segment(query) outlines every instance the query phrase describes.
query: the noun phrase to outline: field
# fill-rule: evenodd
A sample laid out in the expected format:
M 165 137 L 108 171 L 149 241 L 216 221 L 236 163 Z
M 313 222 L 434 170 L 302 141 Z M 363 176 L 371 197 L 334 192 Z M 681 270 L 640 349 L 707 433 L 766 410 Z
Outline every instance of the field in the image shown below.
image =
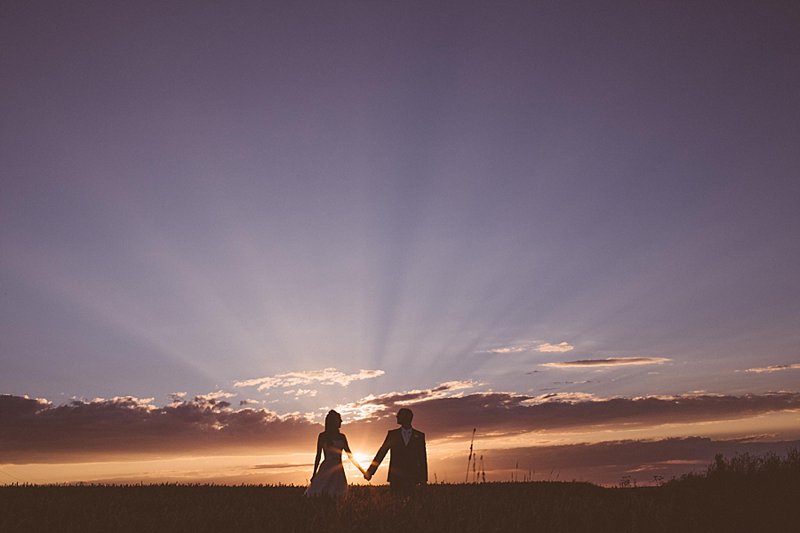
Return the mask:
M 705 476 L 693 476 L 652 487 L 603 488 L 586 483 L 564 482 L 500 483 L 430 486 L 411 500 L 393 497 L 386 487 L 353 487 L 343 502 L 303 498 L 303 488 L 287 486 L 138 485 L 126 486 L 0 486 L 0 532 L 59 531 L 136 531 L 331 532 L 335 531 L 374 532 L 493 532 L 517 531 L 554 532 L 792 532 L 800 530 L 800 479 L 796 452 L 793 464 L 778 458 L 772 471 L 766 459 L 746 458 L 738 463 L 718 459 Z

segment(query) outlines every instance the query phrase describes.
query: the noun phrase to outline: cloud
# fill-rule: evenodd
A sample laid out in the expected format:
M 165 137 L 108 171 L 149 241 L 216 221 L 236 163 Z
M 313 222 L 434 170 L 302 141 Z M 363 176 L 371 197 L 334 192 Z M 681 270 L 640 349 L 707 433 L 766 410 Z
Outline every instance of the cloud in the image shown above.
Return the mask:
M 589 359 L 561 362 L 555 362 L 545 363 L 540 365 L 553 368 L 576 368 L 599 367 L 629 366 L 638 365 L 643 365 L 662 364 L 671 360 L 667 358 L 657 357 L 619 357 L 617 358 L 595 359 Z
M 8 415 L 27 416 L 35 415 L 40 412 L 52 407 L 52 403 L 46 399 L 38 398 L 33 399 L 26 395 L 22 396 L 6 395 L 0 395 L 0 422 Z
M 788 370 L 800 369 L 800 363 L 794 363 L 790 364 L 785 364 L 766 366 L 768 367 L 754 368 L 746 369 L 745 372 L 754 373 L 770 373 Z
M 0 394 L 0 458 L 9 463 L 75 462 L 192 454 L 226 454 L 295 451 L 298 446 L 312 445 L 321 426 L 306 413 L 281 414 L 262 408 L 232 408 L 227 401 L 202 397 L 158 407 L 151 400 L 125 396 L 108 399 L 76 400 L 57 406 L 46 400 Z M 601 398 L 582 392 L 531 395 L 508 392 L 466 392 L 477 383 L 469 381 L 452 381 L 427 389 L 372 395 L 335 408 L 345 417 L 345 430 L 352 442 L 361 436 L 378 434 L 394 426 L 393 416 L 401 406 L 413 408 L 416 423 L 432 440 L 464 437 L 477 427 L 484 435 L 509 436 L 548 431 L 608 431 L 623 427 L 630 429 L 731 419 L 741 419 L 774 412 L 800 410 L 800 393 L 777 393 L 757 395 L 731 396 L 701 394 L 632 398 Z
M 143 399 L 127 396 L 108 399 L 76 400 L 56 406 L 47 401 L 11 395 L 0 395 L 0 455 L 4 462 L 49 462 L 128 458 L 132 456 L 158 456 L 190 452 L 215 453 L 269 448 L 290 450 L 300 441 L 312 441 L 318 426 L 309 421 L 307 416 L 298 413 L 283 415 L 264 409 L 245 408 L 233 411 L 228 402 L 217 399 L 220 394 L 212 393 L 188 401 L 174 402 L 162 407 L 154 406 L 151 398 Z
M 574 346 L 566 342 L 562 342 L 554 344 L 545 342 L 537 344 L 534 342 L 525 342 L 492 348 L 485 350 L 485 353 L 504 354 L 511 354 L 532 351 L 536 351 L 544 353 L 561 353 L 573 350 Z
M 222 399 L 228 399 L 237 396 L 237 394 L 228 392 L 221 390 L 219 390 L 214 392 L 210 392 L 206 394 L 197 396 L 195 397 L 195 401 L 213 402 Z
M 186 396 L 187 396 L 187 392 L 173 392 L 168 395 L 168 398 L 173 402 L 178 402 L 183 401 Z
M 88 402 L 91 404 L 95 404 L 104 402 L 119 407 L 129 409 L 143 409 L 148 411 L 157 409 L 158 408 L 151 403 L 156 399 L 152 397 L 148 398 L 139 398 L 131 396 L 118 396 L 110 399 L 96 398 Z M 73 400 L 73 403 L 77 403 L 83 400 Z
M 273 388 L 285 388 L 311 384 L 348 386 L 351 382 L 375 378 L 386 374 L 381 370 L 370 370 L 362 369 L 355 373 L 346 374 L 334 368 L 326 368 L 321 370 L 292 372 L 265 377 L 245 380 L 235 382 L 234 386 L 238 388 L 245 387 L 256 387 L 260 391 Z
M 293 395 L 297 398 L 304 396 L 310 397 L 314 397 L 318 394 L 318 390 L 308 389 L 291 389 L 283 392 L 287 395 Z
M 800 409 L 800 393 L 779 393 L 741 396 L 701 395 L 650 396 L 634 398 L 600 398 L 584 392 L 550 393 L 539 395 L 529 395 L 510 392 L 478 392 L 467 394 L 445 391 L 435 392 L 435 388 L 421 391 L 398 392 L 368 396 L 357 401 L 335 408 L 355 422 L 379 421 L 393 416 L 401 406 L 411 406 L 420 425 L 432 438 L 442 438 L 469 433 L 475 426 L 485 433 L 500 435 L 512 435 L 536 431 L 549 431 L 579 430 L 585 431 L 614 429 L 623 426 L 630 429 L 652 427 L 667 424 L 679 424 L 745 418 L 766 413 Z
M 252 405 L 259 405 L 261 402 L 257 400 L 251 399 L 244 399 L 239 401 L 239 405 L 241 406 Z
M 562 392 L 560 393 L 550 393 L 542 395 L 522 401 L 519 405 L 535 405 L 547 402 L 562 402 L 571 403 L 583 401 L 590 401 L 599 400 L 599 398 L 593 394 L 580 392 Z
M 339 405 L 335 409 L 343 415 L 347 414 L 355 420 L 361 420 L 368 419 L 376 415 L 388 416 L 395 413 L 398 408 L 436 399 L 461 396 L 455 392 L 477 386 L 477 382 L 469 380 L 451 381 L 442 383 L 435 387 L 428 389 L 384 393 L 380 395 L 370 395 L 355 402 Z
M 546 353 L 561 353 L 571 351 L 575 348 L 566 342 L 562 342 L 557 344 L 545 343 L 540 344 L 536 347 L 536 351 Z
M 519 353 L 529 351 L 533 345 L 529 344 L 522 344 L 503 346 L 499 347 L 491 348 L 485 351 L 486 353 L 504 354 Z

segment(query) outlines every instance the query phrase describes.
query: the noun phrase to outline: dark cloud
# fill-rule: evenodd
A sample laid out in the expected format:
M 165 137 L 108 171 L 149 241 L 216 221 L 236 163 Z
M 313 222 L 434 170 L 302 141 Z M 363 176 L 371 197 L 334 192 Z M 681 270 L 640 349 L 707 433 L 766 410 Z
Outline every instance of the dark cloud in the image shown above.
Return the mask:
M 593 367 L 605 367 L 622 366 L 641 365 L 662 364 L 671 360 L 670 359 L 658 357 L 620 357 L 616 358 L 594 359 L 575 360 L 573 361 L 545 363 L 541 365 L 553 368 L 570 368 Z
M 800 363 L 792 363 L 790 364 L 784 364 L 772 365 L 765 367 L 752 368 L 745 370 L 745 372 L 752 373 L 770 373 L 789 370 L 793 370 L 800 369 Z
M 299 441 L 313 441 L 317 426 L 301 415 L 282 416 L 264 409 L 231 409 L 229 402 L 213 397 L 202 396 L 190 401 L 179 401 L 163 407 L 152 406 L 150 398 L 143 400 L 132 397 L 123 397 L 88 401 L 76 400 L 64 405 L 54 406 L 47 402 L 9 395 L 0 395 L 0 454 L 4 462 L 53 462 L 116 457 L 172 455 L 189 451 L 211 453 L 243 449 L 289 449 Z
M 539 396 L 533 396 L 504 392 L 473 393 L 468 395 L 440 397 L 432 390 L 410 393 L 393 393 L 367 398 L 346 406 L 354 412 L 370 413 L 370 419 L 390 418 L 400 406 L 410 406 L 415 414 L 415 423 L 434 438 L 469 432 L 475 427 L 486 433 L 509 434 L 539 430 L 582 428 L 613 428 L 623 424 L 627 427 L 642 427 L 671 423 L 685 423 L 745 417 L 776 411 L 800 409 L 800 393 L 781 393 L 735 396 L 695 395 L 630 398 L 597 398 L 585 393 L 550 393 Z
M 197 397 L 190 401 L 177 401 L 162 407 L 152 405 L 152 400 L 123 397 L 88 401 L 78 400 L 56 406 L 47 401 L 3 394 L 0 398 L 0 457 L 7 463 L 40 462 L 60 462 L 198 453 L 271 453 L 296 450 L 298 445 L 312 448 L 321 426 L 298 414 L 281 415 L 264 409 L 243 408 L 236 410 L 227 402 L 214 397 Z M 800 393 L 733 396 L 690 395 L 686 396 L 600 399 L 581 392 L 549 394 L 534 396 L 504 392 L 462 393 L 471 382 L 450 382 L 431 389 L 371 396 L 340 408 L 345 418 L 344 429 L 352 439 L 378 435 L 394 426 L 393 415 L 400 406 L 411 407 L 415 414 L 415 424 L 429 435 L 429 440 L 467 435 L 476 427 L 481 434 L 508 435 L 540 430 L 579 429 L 583 430 L 643 427 L 669 423 L 686 423 L 748 417 L 770 412 L 800 409 Z M 361 420 L 356 418 L 357 413 L 367 414 Z

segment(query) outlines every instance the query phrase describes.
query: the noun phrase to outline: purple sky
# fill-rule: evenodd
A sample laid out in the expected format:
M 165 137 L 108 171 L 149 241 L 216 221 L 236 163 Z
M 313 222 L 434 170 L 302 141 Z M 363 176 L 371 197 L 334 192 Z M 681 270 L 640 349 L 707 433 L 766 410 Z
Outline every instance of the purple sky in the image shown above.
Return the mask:
M 53 400 L 131 395 L 164 403 L 172 391 L 200 394 L 222 390 L 283 413 L 316 411 L 381 393 L 431 388 L 448 381 L 471 382 L 475 389 L 538 395 L 549 391 L 608 397 L 690 393 L 740 394 L 798 390 L 800 351 L 800 11 L 795 2 L 64 2 L 7 1 L 0 14 L 0 392 Z M 277 379 L 261 390 L 241 383 L 261 378 Z

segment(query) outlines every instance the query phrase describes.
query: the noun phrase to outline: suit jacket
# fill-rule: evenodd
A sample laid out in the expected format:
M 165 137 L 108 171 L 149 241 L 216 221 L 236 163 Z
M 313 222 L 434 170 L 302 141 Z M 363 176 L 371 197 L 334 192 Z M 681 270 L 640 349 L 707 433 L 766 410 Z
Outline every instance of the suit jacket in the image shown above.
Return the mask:
M 428 475 L 427 468 L 427 459 L 424 433 L 412 428 L 412 434 L 408 444 L 403 440 L 401 428 L 387 431 L 387 436 L 368 469 L 369 473 L 373 475 L 384 458 L 387 452 L 391 450 L 388 478 L 389 483 L 407 483 L 411 484 L 426 483 Z

